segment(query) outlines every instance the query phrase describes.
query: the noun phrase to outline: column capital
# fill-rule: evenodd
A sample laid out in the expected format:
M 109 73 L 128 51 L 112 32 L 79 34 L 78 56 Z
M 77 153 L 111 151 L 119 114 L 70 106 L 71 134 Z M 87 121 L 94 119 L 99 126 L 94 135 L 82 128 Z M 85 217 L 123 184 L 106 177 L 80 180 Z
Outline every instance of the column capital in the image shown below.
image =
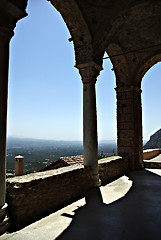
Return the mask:
M 95 83 L 99 74 L 102 69 L 103 68 L 99 66 L 99 65 L 94 62 L 89 62 L 87 63 L 79 64 L 75 66 L 78 70 L 79 68 L 79 72 L 82 78 L 82 82 L 85 84 L 86 83 L 94 82 Z
M 132 85 L 128 85 L 130 86 L 125 86 L 117 87 L 115 88 L 116 92 L 136 92 L 141 93 L 142 91 L 140 87 L 138 86 Z

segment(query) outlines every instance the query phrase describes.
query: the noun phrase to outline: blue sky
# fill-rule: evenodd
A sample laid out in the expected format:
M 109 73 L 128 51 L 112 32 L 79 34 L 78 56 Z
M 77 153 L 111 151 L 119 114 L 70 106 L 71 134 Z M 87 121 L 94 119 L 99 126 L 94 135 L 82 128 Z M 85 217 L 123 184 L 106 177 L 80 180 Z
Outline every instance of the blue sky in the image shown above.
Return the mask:
M 11 39 L 10 50 L 9 87 L 8 112 L 8 136 L 26 137 L 61 140 L 82 140 L 83 136 L 83 117 L 82 112 L 83 108 L 82 91 L 82 83 L 78 71 L 74 66 L 75 62 L 73 43 L 68 41 L 70 34 L 60 15 L 54 7 L 48 2 L 43 0 L 30 0 L 27 8 L 28 16 L 18 22 L 15 31 L 15 36 Z M 97 96 L 98 132 L 98 140 L 107 140 L 116 139 L 116 106 L 115 77 L 110 60 L 104 60 L 104 69 L 98 78 L 96 86 Z M 161 127 L 160 121 L 161 113 L 160 101 L 161 99 L 159 91 L 161 88 L 161 83 L 160 79 L 161 73 L 161 64 L 156 64 L 144 77 L 142 86 L 143 92 L 143 126 L 144 139 L 148 139 L 148 137 Z

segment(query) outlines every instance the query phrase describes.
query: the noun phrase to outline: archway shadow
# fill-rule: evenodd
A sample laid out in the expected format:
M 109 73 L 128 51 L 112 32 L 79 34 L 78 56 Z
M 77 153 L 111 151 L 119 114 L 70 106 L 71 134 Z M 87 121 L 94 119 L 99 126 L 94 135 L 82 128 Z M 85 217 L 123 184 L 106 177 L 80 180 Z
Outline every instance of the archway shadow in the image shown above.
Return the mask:
M 103 203 L 101 192 L 99 188 L 95 188 L 90 191 L 86 194 L 86 205 L 77 209 L 70 225 L 60 236 L 55 239 L 59 240 L 63 239 L 67 240 L 69 239 L 84 240 L 88 239 L 109 240 L 125 239 L 131 240 L 135 239 L 139 240 L 140 239 L 145 240 L 153 239 L 157 240 L 161 239 L 161 177 L 146 170 L 128 173 L 127 176 L 133 181 L 133 185 L 128 193 L 122 198 L 110 204 Z

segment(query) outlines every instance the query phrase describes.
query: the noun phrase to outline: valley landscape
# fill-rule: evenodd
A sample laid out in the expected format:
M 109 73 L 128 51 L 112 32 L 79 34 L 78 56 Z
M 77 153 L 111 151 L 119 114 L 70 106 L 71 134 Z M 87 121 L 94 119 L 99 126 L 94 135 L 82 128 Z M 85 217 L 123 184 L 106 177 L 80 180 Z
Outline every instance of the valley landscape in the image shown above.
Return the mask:
M 15 156 L 20 155 L 24 157 L 24 174 L 32 173 L 33 172 L 38 171 L 52 163 L 62 157 L 81 155 L 83 155 L 83 141 L 66 141 L 48 140 L 28 138 L 20 138 L 8 137 L 7 142 L 6 170 L 8 175 L 11 176 L 14 174 L 15 166 Z M 98 147 L 98 153 L 100 156 L 107 157 L 111 156 L 117 153 L 117 147 L 116 140 L 106 140 L 104 141 L 100 141 Z M 147 143 L 144 140 L 144 149 L 151 148 L 155 148 L 160 147 L 160 143 L 161 135 L 161 129 L 156 132 L 156 133 L 152 135 Z
M 69 156 L 82 155 L 83 153 L 83 143 L 80 141 L 67 141 L 45 140 L 38 139 L 18 138 L 13 138 L 11 137 L 7 139 L 7 155 L 6 160 L 7 158 L 7 164 L 6 169 L 8 174 L 13 174 L 14 172 L 15 156 L 20 155 L 24 156 L 24 174 L 30 173 L 33 172 L 38 171 L 46 166 L 59 159 L 59 157 Z M 100 141 L 99 143 L 99 147 L 98 151 L 100 155 L 101 151 L 106 157 L 112 156 L 115 152 L 116 154 L 117 150 L 116 141 L 112 140 L 114 141 Z

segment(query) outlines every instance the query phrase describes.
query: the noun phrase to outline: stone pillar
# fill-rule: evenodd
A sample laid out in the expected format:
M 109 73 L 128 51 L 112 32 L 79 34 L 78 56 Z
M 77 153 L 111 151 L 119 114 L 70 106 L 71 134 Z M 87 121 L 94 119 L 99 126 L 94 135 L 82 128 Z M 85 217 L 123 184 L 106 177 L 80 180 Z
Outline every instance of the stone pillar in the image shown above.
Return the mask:
M 0 234 L 6 230 L 7 230 L 8 226 L 8 219 L 6 216 L 6 210 L 7 204 L 5 203 L 6 187 L 6 131 L 7 111 L 7 105 L 8 85 L 8 72 L 9 52 L 9 41 L 13 34 L 13 32 L 11 32 L 5 28 L 0 28 Z
M 136 170 L 142 168 L 143 168 L 143 153 L 142 130 L 142 117 L 141 94 L 141 90 L 139 87 L 135 86 L 131 85 L 133 86 L 118 87 L 116 88 L 117 96 L 117 123 L 118 145 L 118 155 L 123 157 L 127 159 L 129 166 L 129 170 Z
M 27 0 L 25 0 L 19 4 L 17 0 L 14 6 L 14 1 L 9 1 L 1 0 L 0 3 L 0 234 L 4 233 L 8 229 L 9 225 L 9 221 L 7 217 L 6 212 L 7 204 L 5 203 L 6 199 L 5 200 L 6 192 L 6 133 L 7 111 L 7 106 L 8 84 L 8 79 L 9 47 L 9 43 L 11 38 L 14 34 L 14 29 L 18 20 L 23 18 L 23 17 L 27 16 L 25 9 L 27 5 Z
M 98 170 L 98 149 L 97 128 L 97 122 L 96 103 L 95 84 L 98 76 L 101 69 L 100 66 L 96 65 L 95 63 L 91 62 L 92 63 L 78 65 L 77 67 L 79 70 L 80 74 L 82 78 L 83 86 L 83 135 L 84 157 L 84 166 L 87 167 L 91 167 L 92 169 L 92 176 L 93 184 L 96 186 L 100 186 L 101 183 L 99 179 Z

